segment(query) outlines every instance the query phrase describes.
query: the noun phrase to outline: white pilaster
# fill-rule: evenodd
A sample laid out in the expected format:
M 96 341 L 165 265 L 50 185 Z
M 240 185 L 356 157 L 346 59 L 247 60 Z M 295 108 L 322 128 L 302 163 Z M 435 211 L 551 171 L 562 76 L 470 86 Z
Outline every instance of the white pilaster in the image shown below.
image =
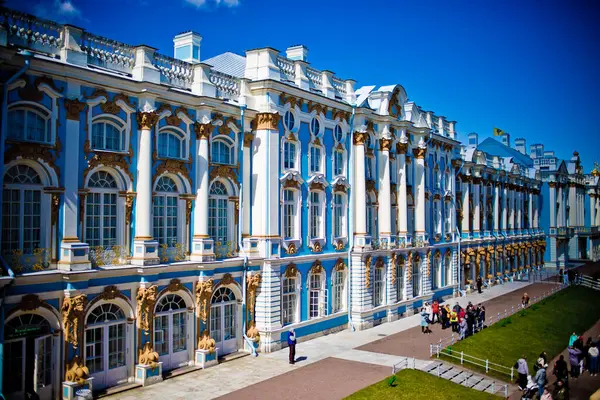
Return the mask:
M 355 214 L 355 228 L 353 233 L 355 238 L 354 241 L 354 246 L 358 248 L 365 247 L 366 243 L 367 230 L 366 223 L 366 196 L 365 169 L 365 143 L 368 133 L 364 132 L 354 132 L 354 166 L 355 170 L 354 179 L 354 190 L 351 192 L 354 197 L 355 210 L 353 210 Z
M 384 247 L 386 242 L 390 244 L 394 242 L 393 234 L 391 226 L 391 201 L 390 186 L 389 153 L 393 140 L 384 138 L 380 140 L 379 163 L 379 195 L 378 199 L 379 203 L 378 211 L 379 229 L 379 237 L 380 243 Z
M 508 228 L 508 209 L 509 205 L 508 196 L 509 198 L 508 192 L 507 185 L 505 182 L 503 186 L 502 207 L 502 225 L 501 229 L 505 232 Z
M 473 180 L 473 209 L 474 207 L 473 214 L 473 230 L 475 235 L 479 235 L 481 232 L 480 206 L 480 188 L 481 178 L 475 177 Z
M 494 211 L 493 209 L 494 220 L 493 224 L 494 224 L 493 228 L 495 232 L 498 232 L 500 228 L 500 223 L 499 225 L 500 219 L 500 186 L 497 182 L 494 186 L 494 198 L 493 203 Z
M 550 223 L 550 227 L 557 227 L 556 195 L 556 183 L 550 181 L 549 186 L 549 197 L 550 197 L 549 201 Z
M 463 182 L 463 187 L 462 194 L 463 192 L 462 207 L 462 234 L 468 236 L 470 235 L 469 225 L 470 217 L 470 185 L 468 179 Z
M 399 177 L 398 182 L 398 195 L 399 201 L 398 206 L 398 210 L 399 232 L 401 236 L 407 236 L 407 192 L 406 187 L 407 183 L 406 178 L 406 156 L 407 144 L 399 143 L 397 146 L 398 174 Z
M 425 236 L 425 171 L 424 160 L 426 153 L 426 148 L 423 144 L 419 144 L 419 147 L 413 150 L 416 166 L 416 173 L 415 182 L 417 197 L 416 195 L 415 227 L 416 235 L 423 237 Z

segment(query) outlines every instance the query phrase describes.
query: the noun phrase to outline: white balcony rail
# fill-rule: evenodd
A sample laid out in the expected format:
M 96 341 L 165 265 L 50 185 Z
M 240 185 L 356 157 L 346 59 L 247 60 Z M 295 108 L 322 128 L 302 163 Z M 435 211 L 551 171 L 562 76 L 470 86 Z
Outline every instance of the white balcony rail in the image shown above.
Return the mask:
M 192 79 L 193 75 L 192 66 L 190 63 L 167 56 L 156 53 L 154 55 L 154 65 L 161 71 L 161 83 L 166 83 L 172 86 L 184 89 L 190 89 L 192 84 Z
M 12 10 L 4 9 L 0 16 L 0 24 L 6 27 L 9 43 L 22 47 L 49 54 L 54 55 L 58 54 L 63 44 L 63 38 L 64 26 L 55 22 L 41 19 L 31 15 Z
M 320 71 L 310 67 L 306 67 L 306 73 L 307 77 L 312 85 L 317 89 L 321 90 L 322 84 L 322 76 Z
M 281 73 L 285 80 L 294 81 L 295 77 L 295 66 L 292 60 L 282 56 L 278 56 L 276 61 Z
M 212 84 L 216 86 L 217 97 L 234 100 L 238 99 L 240 95 L 240 80 L 233 76 L 220 72 L 214 70 L 210 70 L 209 79 Z
M 135 63 L 134 50 L 132 46 L 110 39 L 88 33 L 84 33 L 80 47 L 88 55 L 88 64 L 95 65 L 104 68 L 114 70 L 128 74 L 131 74 Z

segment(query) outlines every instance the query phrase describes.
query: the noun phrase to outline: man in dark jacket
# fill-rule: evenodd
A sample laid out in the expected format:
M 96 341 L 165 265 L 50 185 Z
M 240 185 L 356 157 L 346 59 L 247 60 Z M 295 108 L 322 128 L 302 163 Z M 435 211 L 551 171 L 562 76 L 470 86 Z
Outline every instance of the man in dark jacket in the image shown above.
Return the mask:
M 289 354 L 289 363 L 293 365 L 294 363 L 295 365 L 295 350 L 296 342 L 297 342 L 294 329 L 293 328 L 289 330 L 288 335 L 287 342 L 288 340 Z
M 480 275 L 478 278 L 477 276 L 476 286 L 477 284 L 478 293 L 482 293 L 483 280 L 482 279 Z

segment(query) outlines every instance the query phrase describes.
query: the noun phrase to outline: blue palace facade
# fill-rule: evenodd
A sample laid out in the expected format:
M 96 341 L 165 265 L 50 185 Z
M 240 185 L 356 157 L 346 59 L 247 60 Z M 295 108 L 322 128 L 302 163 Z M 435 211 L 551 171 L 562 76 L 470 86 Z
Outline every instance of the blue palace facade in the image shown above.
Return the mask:
M 205 368 L 218 362 L 219 357 L 236 352 L 270 352 L 286 346 L 286 333 L 293 326 L 300 341 L 347 328 L 360 330 L 410 315 L 427 300 L 450 298 L 468 290 L 479 275 L 489 286 L 527 277 L 533 270 L 568 267 L 583 259 L 600 259 L 600 168 L 586 174 L 577 154 L 563 161 L 537 143 L 527 151 L 524 138 L 511 142 L 509 134 L 480 142 L 475 133 L 459 140 L 455 123 L 410 101 L 402 85 L 364 86 L 308 64 L 308 48 L 294 45 L 283 53 L 268 47 L 201 59 L 201 36 L 191 31 L 175 36 L 173 58 L 147 46 L 131 46 L 81 29 L 4 9 L 0 17 L 0 79 L 2 83 L 1 170 L 0 305 L 1 392 L 9 399 L 20 399 L 33 390 L 43 399 L 70 399 L 81 386 L 97 391 L 125 384 L 147 385 L 161 380 L 164 372 L 186 368 Z

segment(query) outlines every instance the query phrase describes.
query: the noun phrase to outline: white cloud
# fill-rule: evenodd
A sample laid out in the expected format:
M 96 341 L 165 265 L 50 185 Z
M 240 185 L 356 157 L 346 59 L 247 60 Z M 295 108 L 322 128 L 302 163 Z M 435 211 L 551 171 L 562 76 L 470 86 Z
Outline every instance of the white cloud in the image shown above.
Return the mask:
M 231 8 L 236 7 L 240 5 L 240 0 L 182 0 L 187 4 L 191 5 L 197 8 L 201 8 L 205 6 L 208 6 L 213 3 L 216 8 L 222 5 L 226 7 Z
M 42 18 L 43 18 L 59 22 L 68 22 L 79 19 L 86 21 L 86 19 L 82 17 L 81 12 L 78 8 L 74 6 L 71 0 L 54 0 L 54 2 L 50 8 L 45 5 L 40 3 L 34 7 L 34 14 Z
M 62 2 L 60 0 L 56 0 L 55 2 L 55 6 L 57 7 L 59 13 L 61 14 L 78 16 L 80 15 L 80 11 L 76 8 L 73 5 L 69 0 Z

